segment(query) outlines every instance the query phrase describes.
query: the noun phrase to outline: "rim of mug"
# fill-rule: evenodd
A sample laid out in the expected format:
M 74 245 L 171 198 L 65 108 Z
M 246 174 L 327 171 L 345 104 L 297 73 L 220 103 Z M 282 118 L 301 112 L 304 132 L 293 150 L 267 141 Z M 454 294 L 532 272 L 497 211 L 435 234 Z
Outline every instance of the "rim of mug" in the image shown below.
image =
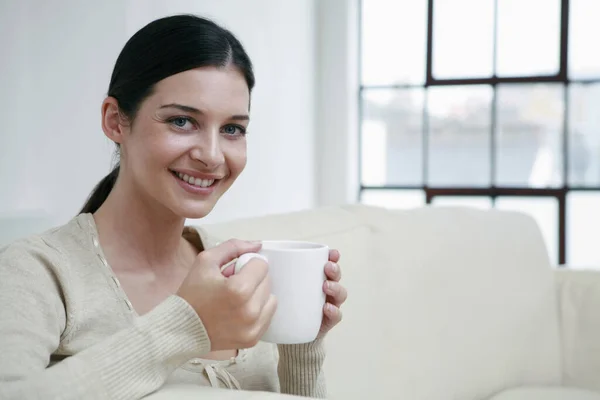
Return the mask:
M 302 251 L 319 250 L 328 249 L 327 245 L 319 243 L 307 241 L 291 240 L 259 240 L 262 245 L 261 249 L 272 251 L 282 250 L 287 251 Z

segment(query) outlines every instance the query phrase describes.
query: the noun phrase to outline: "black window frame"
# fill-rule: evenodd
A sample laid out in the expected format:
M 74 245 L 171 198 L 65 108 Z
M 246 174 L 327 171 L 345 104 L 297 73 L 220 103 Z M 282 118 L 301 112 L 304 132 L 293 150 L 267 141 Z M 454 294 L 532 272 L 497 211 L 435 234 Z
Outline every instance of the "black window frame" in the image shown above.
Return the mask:
M 358 79 L 359 83 L 358 98 L 358 174 L 359 183 L 358 200 L 361 203 L 363 190 L 399 191 L 406 190 L 422 190 L 425 194 L 425 203 L 430 205 L 435 197 L 462 196 L 489 197 L 494 207 L 497 198 L 503 196 L 556 198 L 558 206 L 558 266 L 565 266 L 567 258 L 567 197 L 570 192 L 579 191 L 600 191 L 600 186 L 575 186 L 569 184 L 569 86 L 574 83 L 581 84 L 600 83 L 600 76 L 596 79 L 569 79 L 568 69 L 569 41 L 569 0 L 560 0 L 560 54 L 558 74 L 553 75 L 498 77 L 495 72 L 495 61 L 493 76 L 485 78 L 436 79 L 432 73 L 433 57 L 433 28 L 434 0 L 428 0 L 427 9 L 426 76 L 424 84 L 364 85 L 362 79 L 362 18 L 363 0 L 358 0 Z M 490 162 L 491 184 L 487 187 L 470 187 L 466 186 L 456 187 L 442 187 L 428 186 L 428 164 L 429 148 L 428 144 L 429 132 L 427 117 L 423 121 L 422 185 L 364 185 L 362 181 L 362 150 L 363 94 L 366 90 L 379 89 L 401 89 L 422 88 L 426 90 L 432 87 L 466 85 L 490 85 L 493 90 L 491 109 L 491 129 Z M 563 184 L 559 187 L 543 188 L 499 186 L 495 184 L 497 163 L 496 158 L 497 139 L 496 128 L 497 90 L 498 85 L 517 83 L 533 84 L 538 83 L 559 83 L 564 85 L 564 113 L 562 131 L 562 166 Z M 494 57 L 496 57 L 497 21 L 498 0 L 494 0 Z M 427 116 L 427 104 L 425 100 L 423 113 Z

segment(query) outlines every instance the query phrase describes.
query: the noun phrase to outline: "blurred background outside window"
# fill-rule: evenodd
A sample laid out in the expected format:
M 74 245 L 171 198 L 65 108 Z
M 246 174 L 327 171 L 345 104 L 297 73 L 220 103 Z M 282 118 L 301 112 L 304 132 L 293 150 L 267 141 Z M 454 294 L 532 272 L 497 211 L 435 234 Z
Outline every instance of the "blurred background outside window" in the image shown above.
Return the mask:
M 394 208 L 406 208 L 424 205 L 460 205 L 523 211 L 533 216 L 542 230 L 552 263 L 585 266 L 600 265 L 599 239 L 600 235 L 600 55 L 595 40 L 600 36 L 600 0 L 362 0 L 360 10 L 360 88 L 359 99 L 360 121 L 360 199 L 363 203 Z

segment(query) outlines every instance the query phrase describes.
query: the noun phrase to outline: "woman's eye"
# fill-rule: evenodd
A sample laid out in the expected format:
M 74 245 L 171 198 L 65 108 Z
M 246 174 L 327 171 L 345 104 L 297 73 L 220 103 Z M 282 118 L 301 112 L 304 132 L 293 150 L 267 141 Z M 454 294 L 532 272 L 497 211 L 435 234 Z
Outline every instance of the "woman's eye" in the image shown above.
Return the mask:
M 192 129 L 192 123 L 190 119 L 186 117 L 173 117 L 175 118 L 171 118 L 168 122 L 176 127 L 180 129 L 188 130 Z
M 246 129 L 244 127 L 236 125 L 228 125 L 223 128 L 223 132 L 228 135 L 231 136 L 239 135 L 243 135 L 246 133 Z
M 187 120 L 183 118 L 178 118 L 173 121 L 175 125 L 182 127 L 187 123 Z

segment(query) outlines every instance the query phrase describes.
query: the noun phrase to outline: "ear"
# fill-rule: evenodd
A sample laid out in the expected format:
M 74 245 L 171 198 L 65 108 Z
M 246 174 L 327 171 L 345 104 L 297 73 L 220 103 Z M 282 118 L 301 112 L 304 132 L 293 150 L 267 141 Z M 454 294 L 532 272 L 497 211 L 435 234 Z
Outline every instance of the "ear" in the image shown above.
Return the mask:
M 119 111 L 118 102 L 114 97 L 108 97 L 103 101 L 101 110 L 102 120 L 102 128 L 106 136 L 112 141 L 119 144 L 123 143 L 126 125 L 122 115 Z

